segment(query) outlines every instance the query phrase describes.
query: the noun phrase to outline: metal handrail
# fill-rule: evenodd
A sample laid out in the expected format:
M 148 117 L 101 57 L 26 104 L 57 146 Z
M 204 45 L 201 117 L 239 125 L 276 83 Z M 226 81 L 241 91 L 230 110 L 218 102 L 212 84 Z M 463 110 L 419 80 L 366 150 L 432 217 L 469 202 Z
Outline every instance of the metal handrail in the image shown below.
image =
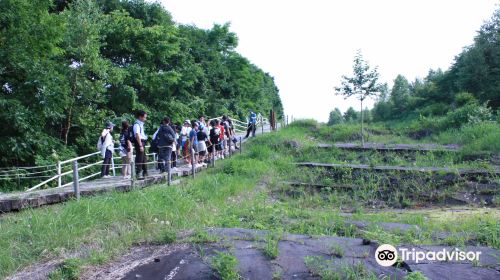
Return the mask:
M 80 160 L 90 158 L 90 157 L 100 155 L 101 151 L 92 153 L 65 160 L 57 162 L 57 164 L 51 166 L 56 166 L 55 170 L 57 174 L 46 180 L 28 189 L 27 192 L 35 190 L 55 180 L 59 181 L 58 182 L 56 188 L 60 188 L 68 186 L 74 183 L 72 181 L 63 185 L 62 178 L 65 176 L 72 174 L 73 172 L 72 170 L 63 172 L 63 169 L 67 164 L 79 161 Z M 246 132 L 246 123 L 237 119 L 232 119 L 235 131 L 240 132 Z M 99 161 L 85 165 L 76 169 L 78 171 L 84 170 L 103 163 L 102 159 Z M 79 178 L 77 182 L 80 182 L 96 176 L 100 174 L 100 172 L 89 175 L 83 178 Z M 118 157 L 112 157 L 111 165 L 111 169 L 114 175 L 116 168 L 113 161 Z M 156 153 L 146 153 L 146 156 L 153 156 L 156 161 Z M 207 119 L 209 121 L 216 119 L 221 119 L 223 116 Z M 259 123 L 264 125 L 264 118 L 261 118 Z M 119 148 L 114 148 L 114 150 L 119 150 Z M 149 146 L 144 147 L 148 148 Z

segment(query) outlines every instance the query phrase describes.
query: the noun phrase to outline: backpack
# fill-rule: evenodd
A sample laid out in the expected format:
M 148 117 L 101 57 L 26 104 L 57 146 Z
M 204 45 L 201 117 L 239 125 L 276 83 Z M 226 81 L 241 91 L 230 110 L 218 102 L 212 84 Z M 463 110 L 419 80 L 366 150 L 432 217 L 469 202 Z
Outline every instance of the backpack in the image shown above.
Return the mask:
M 149 152 L 152 153 L 159 153 L 159 150 L 158 145 L 159 139 L 158 134 L 152 141 L 150 145 Z
M 159 134 L 158 132 L 157 138 L 162 138 L 162 140 L 164 140 L 167 145 L 168 146 L 172 145 L 175 141 L 175 133 L 171 127 L 169 126 L 165 126 L 167 127 L 160 127 Z
M 134 146 L 138 146 L 139 143 L 138 143 L 134 133 L 133 130 L 133 125 L 128 128 L 127 139 L 129 139 Z
M 106 136 L 99 136 L 99 138 L 97 144 L 97 149 L 100 150 L 102 149 L 102 146 L 104 143 L 108 134 L 104 135 Z

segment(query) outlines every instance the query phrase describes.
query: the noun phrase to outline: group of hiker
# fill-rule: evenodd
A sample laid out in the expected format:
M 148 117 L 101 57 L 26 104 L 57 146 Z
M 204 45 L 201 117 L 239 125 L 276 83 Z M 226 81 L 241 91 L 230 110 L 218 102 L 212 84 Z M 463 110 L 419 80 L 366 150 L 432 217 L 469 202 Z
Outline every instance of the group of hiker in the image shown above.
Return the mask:
M 148 139 L 144 126 L 147 121 L 148 115 L 144 110 L 136 113 L 136 120 L 132 126 L 128 121 L 122 121 L 119 139 L 119 153 L 122 160 L 122 174 L 125 179 L 130 179 L 132 174 L 131 165 L 134 149 L 135 151 L 135 171 L 138 179 L 148 177 L 148 169 L 147 152 L 158 154 L 158 168 L 161 173 L 168 172 L 168 168 L 175 172 L 177 165 L 177 161 L 182 158 L 188 167 L 205 165 L 212 159 L 223 159 L 231 147 L 239 149 L 233 123 L 229 116 L 224 116 L 220 119 L 211 119 L 208 123 L 204 116 L 200 116 L 197 120 L 185 120 L 183 125 L 173 124 L 169 117 L 164 117 L 159 127 L 154 134 L 148 152 L 145 147 Z M 101 174 L 102 178 L 108 178 L 111 164 L 115 148 L 115 144 L 112 134 L 115 125 L 108 121 L 99 138 L 97 145 L 103 159 Z M 251 110 L 248 119 L 246 138 L 251 135 L 255 136 L 258 115 Z

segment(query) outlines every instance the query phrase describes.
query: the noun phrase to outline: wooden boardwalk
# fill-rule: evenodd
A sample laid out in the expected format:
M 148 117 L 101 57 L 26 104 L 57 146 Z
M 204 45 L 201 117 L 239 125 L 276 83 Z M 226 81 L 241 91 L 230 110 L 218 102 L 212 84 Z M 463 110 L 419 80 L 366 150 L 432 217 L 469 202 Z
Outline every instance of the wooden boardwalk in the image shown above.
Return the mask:
M 456 152 L 461 148 L 455 144 L 446 145 L 430 144 L 395 144 L 373 143 L 367 143 L 363 146 L 357 143 L 336 143 L 334 144 L 318 144 L 318 148 L 334 148 L 350 150 L 366 150 L 389 151 L 426 151 L 424 152 L 433 151 L 439 151 Z
M 0 214 L 13 211 L 17 211 L 28 208 L 33 208 L 67 201 L 74 198 L 75 194 L 72 185 L 60 188 L 50 188 L 27 192 L 16 192 L 0 194 Z M 109 178 L 103 178 L 87 181 L 79 182 L 80 196 L 87 196 L 112 191 L 128 191 L 135 189 L 143 188 L 155 184 L 167 182 L 167 174 L 160 174 L 155 168 L 153 163 L 148 166 L 149 171 L 149 175 L 146 179 L 140 180 L 135 180 L 133 184 L 131 179 L 126 180 L 120 176 L 116 176 Z M 192 175 L 191 167 L 188 167 L 179 161 L 177 171 L 172 172 L 172 184 L 180 183 L 179 178 Z M 270 132 L 270 128 L 267 124 L 262 131 L 261 127 L 256 130 L 256 134 L 260 134 Z M 208 167 L 206 166 L 200 166 L 195 168 L 195 172 L 197 173 Z M 243 138 L 244 134 L 240 133 L 235 136 L 239 139 L 241 137 L 243 143 L 246 142 Z M 233 153 L 240 153 L 237 150 Z
M 365 170 L 386 171 L 418 172 L 438 172 L 455 173 L 459 175 L 500 175 L 500 166 L 494 166 L 492 170 L 482 169 L 459 168 L 439 167 L 423 167 L 401 166 L 373 166 L 362 164 L 343 164 L 327 163 L 305 162 L 300 163 L 296 163 L 297 165 L 302 167 L 317 168 L 331 168 L 329 169 L 338 168 L 345 168 Z

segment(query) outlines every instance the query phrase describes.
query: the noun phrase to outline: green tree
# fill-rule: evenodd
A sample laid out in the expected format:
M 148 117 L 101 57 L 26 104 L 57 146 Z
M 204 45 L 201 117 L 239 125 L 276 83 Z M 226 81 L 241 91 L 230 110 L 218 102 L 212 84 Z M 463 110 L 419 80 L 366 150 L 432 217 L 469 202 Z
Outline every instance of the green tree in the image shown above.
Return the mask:
M 342 123 L 344 120 L 341 111 L 337 108 L 336 108 L 330 112 L 329 116 L 328 125 L 333 125 Z
M 408 108 L 410 101 L 410 86 L 408 81 L 403 75 L 398 75 L 394 81 L 394 84 L 391 91 L 390 97 L 390 101 L 393 108 L 393 112 L 394 112 L 398 115 L 403 115 L 407 113 Z
M 343 117 L 346 122 L 354 122 L 359 120 L 359 115 L 358 113 L 353 107 L 349 107 L 347 111 L 345 112 Z
M 342 76 L 341 86 L 335 88 L 336 94 L 342 95 L 346 98 L 353 96 L 357 97 L 360 100 L 361 124 L 362 145 L 364 146 L 363 101 L 368 97 L 377 95 L 380 91 L 380 86 L 378 82 L 379 75 L 376 66 L 373 70 L 364 59 L 359 49 L 354 59 L 353 72 L 353 76 Z

